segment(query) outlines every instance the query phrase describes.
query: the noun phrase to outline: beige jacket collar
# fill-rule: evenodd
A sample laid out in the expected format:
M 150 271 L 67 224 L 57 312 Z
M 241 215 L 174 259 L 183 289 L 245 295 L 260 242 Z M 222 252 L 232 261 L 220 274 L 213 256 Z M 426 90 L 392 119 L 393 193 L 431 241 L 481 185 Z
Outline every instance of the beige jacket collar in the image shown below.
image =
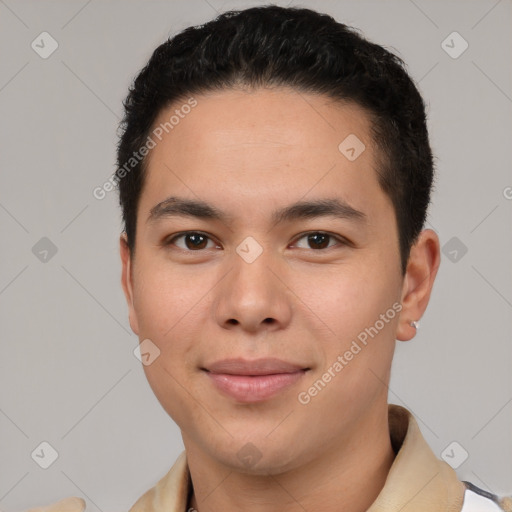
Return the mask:
M 401 406 L 390 404 L 389 409 L 390 434 L 393 447 L 397 453 L 383 488 L 375 501 L 366 512 L 459 512 L 463 505 L 465 486 L 458 479 L 454 470 L 447 464 L 436 457 L 424 439 L 415 419 L 409 411 Z M 136 502 L 129 512 L 186 512 L 191 481 L 187 465 L 186 452 L 182 452 L 169 472 L 151 489 Z

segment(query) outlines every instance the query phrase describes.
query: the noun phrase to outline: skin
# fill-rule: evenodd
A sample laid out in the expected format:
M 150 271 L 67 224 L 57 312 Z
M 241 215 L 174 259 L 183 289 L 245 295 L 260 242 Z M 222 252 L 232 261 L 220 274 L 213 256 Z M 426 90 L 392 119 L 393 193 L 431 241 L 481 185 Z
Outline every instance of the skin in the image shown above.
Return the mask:
M 440 259 L 438 238 L 432 230 L 424 230 L 411 250 L 405 277 L 401 274 L 397 225 L 392 203 L 377 184 L 376 157 L 367 114 L 356 105 L 335 103 L 327 97 L 280 88 L 251 91 L 230 90 L 194 96 L 199 104 L 149 153 L 148 172 L 138 208 L 135 255 L 130 255 L 125 238 L 121 236 L 122 284 L 127 299 L 131 327 L 141 341 L 148 338 L 161 350 L 160 356 L 143 370 L 160 403 L 181 429 L 194 489 L 191 505 L 200 512 L 337 510 L 366 511 L 381 490 L 394 457 L 389 438 L 387 390 L 396 338 L 405 342 L 416 335 L 409 322 L 420 319 L 427 306 Z M 271 356 L 309 368 L 298 382 L 269 399 L 256 403 L 241 403 L 218 392 L 201 367 L 232 356 L 251 360 Z M 322 216 L 274 224 L 270 213 L 298 200 L 341 199 L 365 214 L 365 221 Z M 308 390 L 351 345 L 359 333 L 376 322 L 396 302 L 403 308 L 306 406 L 298 402 L 298 393 Z M 225 221 L 179 216 L 147 222 L 151 208 L 170 196 L 205 200 L 231 216 Z M 355 161 L 349 161 L 337 148 L 349 134 L 355 134 L 367 147 Z M 248 263 L 235 252 L 238 245 L 250 235 L 264 250 L 254 262 Z M 198 231 L 209 236 L 200 250 L 183 237 L 170 242 L 171 237 L 184 231 Z M 262 457 L 249 468 L 236 454 L 250 442 Z M 305 233 L 331 232 L 327 249 L 309 242 Z M 162 112 L 154 126 L 169 119 L 177 104 Z

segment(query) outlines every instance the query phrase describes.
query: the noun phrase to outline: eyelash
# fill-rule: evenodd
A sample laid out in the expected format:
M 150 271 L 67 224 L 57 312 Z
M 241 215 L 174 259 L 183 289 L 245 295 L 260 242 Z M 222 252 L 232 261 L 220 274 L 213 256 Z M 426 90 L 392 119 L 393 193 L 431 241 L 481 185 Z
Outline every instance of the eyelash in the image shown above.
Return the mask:
M 337 235 L 324 231 L 307 231 L 309 232 L 302 233 L 295 238 L 295 243 L 305 237 L 318 234 L 327 236 L 337 241 L 340 246 L 350 246 L 351 244 L 349 241 Z M 178 233 L 169 238 L 165 239 L 163 243 L 164 246 L 169 246 L 174 245 L 176 240 L 187 236 L 188 235 L 200 235 L 216 243 L 212 238 L 205 233 L 200 231 L 187 231 Z M 315 252 L 321 252 L 336 247 L 331 245 L 321 249 L 309 249 Z M 207 249 L 190 250 L 192 249 L 184 249 L 179 247 L 177 248 L 185 252 L 201 252 Z

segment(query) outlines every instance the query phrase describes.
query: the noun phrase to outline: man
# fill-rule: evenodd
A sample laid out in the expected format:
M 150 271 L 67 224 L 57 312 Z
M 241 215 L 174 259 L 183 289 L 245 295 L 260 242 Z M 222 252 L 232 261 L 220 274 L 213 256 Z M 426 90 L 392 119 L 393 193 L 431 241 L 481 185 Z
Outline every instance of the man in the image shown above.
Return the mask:
M 423 101 L 399 59 L 328 16 L 309 10 L 270 6 L 225 13 L 206 25 L 189 28 L 160 46 L 136 79 L 125 103 L 126 110 L 118 152 L 117 174 L 125 229 L 120 241 L 123 286 L 129 309 L 130 324 L 151 360 L 143 368 L 161 405 L 180 427 L 185 450 L 167 475 L 135 503 L 130 512 L 322 510 L 357 512 L 487 511 L 512 510 L 509 498 L 500 499 L 458 479 L 453 469 L 435 456 L 425 442 L 414 418 L 406 409 L 386 402 L 395 340 L 412 340 L 428 302 L 440 261 L 439 239 L 432 230 L 423 230 L 434 175 Z M 83 501 L 77 500 L 74 508 L 83 511 Z

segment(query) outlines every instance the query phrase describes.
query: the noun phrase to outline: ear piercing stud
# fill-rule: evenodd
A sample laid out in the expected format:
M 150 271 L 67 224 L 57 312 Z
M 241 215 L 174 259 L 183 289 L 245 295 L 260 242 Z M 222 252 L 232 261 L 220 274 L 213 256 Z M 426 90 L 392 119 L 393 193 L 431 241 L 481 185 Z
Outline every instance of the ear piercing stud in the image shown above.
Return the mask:
M 412 321 L 411 323 L 410 321 L 410 326 L 411 326 L 417 330 L 419 329 L 419 321 Z

